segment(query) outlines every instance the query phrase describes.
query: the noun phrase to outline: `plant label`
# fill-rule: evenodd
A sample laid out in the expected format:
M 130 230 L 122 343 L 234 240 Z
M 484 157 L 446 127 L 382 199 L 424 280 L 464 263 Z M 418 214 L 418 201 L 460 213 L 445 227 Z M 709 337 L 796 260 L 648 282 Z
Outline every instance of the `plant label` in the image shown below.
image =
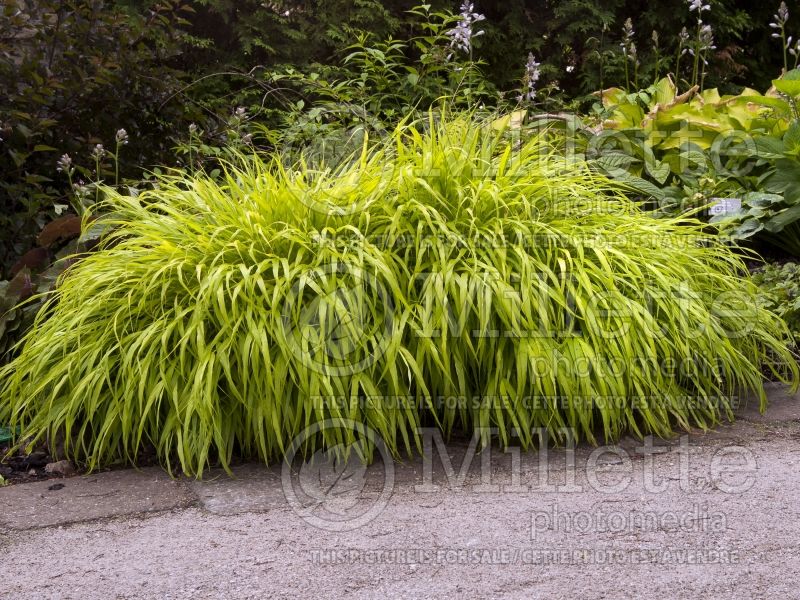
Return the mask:
M 737 213 L 741 210 L 742 204 L 741 199 L 735 198 L 712 198 L 713 203 L 709 209 L 709 214 L 713 216 L 724 215 L 728 215 Z

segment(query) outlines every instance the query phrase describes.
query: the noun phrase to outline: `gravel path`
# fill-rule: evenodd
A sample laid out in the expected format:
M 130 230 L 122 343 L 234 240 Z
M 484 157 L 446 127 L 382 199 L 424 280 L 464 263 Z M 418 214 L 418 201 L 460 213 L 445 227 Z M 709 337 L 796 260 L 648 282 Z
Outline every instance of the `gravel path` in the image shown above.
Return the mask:
M 448 447 L 454 471 L 449 479 L 437 456 L 430 474 L 422 458 L 394 466 L 392 473 L 378 463 L 365 472 L 317 469 L 309 473 L 244 465 L 235 478 L 212 477 L 202 483 L 170 480 L 159 473 L 126 471 L 62 480 L 66 487 L 51 492 L 47 482 L 0 489 L 1 598 L 281 598 L 285 597 L 426 598 L 614 598 L 644 596 L 650 598 L 800 598 L 800 410 L 795 398 L 783 397 L 765 418 L 750 411 L 744 419 L 711 433 L 672 440 L 650 449 L 631 439 L 603 452 L 580 446 L 573 456 L 551 449 L 546 465 L 537 454 L 508 455 L 497 452 L 482 464 L 478 457 L 460 481 L 457 475 L 467 448 L 457 445 Z M 320 483 L 330 494 L 315 498 L 313 484 Z

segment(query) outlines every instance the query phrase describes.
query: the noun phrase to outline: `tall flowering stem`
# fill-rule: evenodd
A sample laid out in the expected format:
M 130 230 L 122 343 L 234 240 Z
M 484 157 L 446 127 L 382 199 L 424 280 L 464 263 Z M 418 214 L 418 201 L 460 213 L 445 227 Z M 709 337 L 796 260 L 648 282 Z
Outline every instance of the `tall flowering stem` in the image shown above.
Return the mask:
M 536 61 L 533 54 L 529 53 L 526 65 L 525 73 L 522 81 L 523 85 L 522 94 L 517 98 L 521 102 L 524 100 L 531 102 L 535 100 L 536 96 L 536 85 L 541 75 L 540 68 L 541 64 Z
M 474 11 L 474 3 L 465 1 L 460 5 L 460 17 L 454 28 L 445 33 L 451 38 L 451 53 L 447 59 L 451 58 L 456 50 L 469 54 L 471 61 L 472 55 L 472 38 L 482 35 L 485 32 L 481 30 L 473 31 L 474 25 L 478 22 L 485 20 L 485 16 Z
M 689 13 L 697 11 L 697 23 L 696 36 L 693 48 L 689 50 L 693 57 L 693 63 L 692 86 L 697 85 L 700 77 L 701 55 L 704 51 L 714 47 L 710 45 L 704 48 L 704 39 L 708 39 L 711 30 L 710 26 L 704 25 L 701 14 L 705 11 L 710 11 L 710 4 L 703 4 L 703 0 L 687 0 L 689 5 Z M 702 62 L 705 64 L 705 57 Z
M 75 185 L 73 181 L 73 176 L 75 169 L 72 159 L 69 154 L 63 154 L 58 160 L 56 164 L 56 170 L 59 172 L 63 172 L 68 178 L 69 187 L 71 191 L 75 189 Z M 74 203 L 71 194 L 68 197 L 71 205 L 78 215 L 82 215 L 82 206 L 78 197 L 78 203 Z
M 629 17 L 625 22 L 623 28 L 623 40 L 620 45 L 623 51 L 626 85 L 626 92 L 630 92 L 630 83 L 629 60 L 633 59 L 635 69 L 637 62 L 636 47 L 633 41 L 635 33 L 633 29 L 632 21 Z
M 469 55 L 469 66 L 464 73 L 464 77 L 458 86 L 466 82 L 466 91 L 471 102 L 471 84 L 473 68 L 473 46 L 472 42 L 473 38 L 484 34 L 483 30 L 475 30 L 474 28 L 476 23 L 485 20 L 485 16 L 479 13 L 475 12 L 474 3 L 465 0 L 460 7 L 460 14 L 455 26 L 444 33 L 451 38 L 450 47 L 450 53 L 447 57 L 448 62 L 455 53 L 459 51 Z
M 116 145 L 114 154 L 115 168 L 115 185 L 119 185 L 119 155 L 121 146 L 128 144 L 129 138 L 128 134 L 125 129 L 120 129 L 116 132 L 115 139 Z
M 192 152 L 194 145 L 195 137 L 197 133 L 197 126 L 195 123 L 191 123 L 188 129 L 189 133 L 188 156 L 188 164 L 190 172 L 194 173 L 194 164 L 193 159 Z
M 683 27 L 679 35 L 679 42 L 676 60 L 675 73 L 676 85 L 680 85 L 680 71 L 681 57 L 685 54 L 690 37 L 687 28 Z
M 102 143 L 98 143 L 92 150 L 92 157 L 95 162 L 97 182 L 95 186 L 95 202 L 99 203 L 100 186 L 98 185 L 101 181 L 102 175 L 101 168 L 102 170 L 102 161 L 107 153 Z
M 792 39 L 791 35 L 788 39 L 787 44 L 788 53 L 794 58 L 794 63 L 793 68 L 797 68 L 800 61 L 800 38 L 792 47 Z
M 787 38 L 786 33 L 786 26 L 789 16 L 789 12 L 786 3 L 782 1 L 778 9 L 777 14 L 773 15 L 773 21 L 769 25 L 772 29 L 777 30 L 772 33 L 771 37 L 781 40 L 783 53 L 784 73 L 788 71 L 788 56 L 787 54 L 790 50 L 792 42 L 791 36 Z
M 661 59 L 659 41 L 659 35 L 657 31 L 653 29 L 651 36 L 651 40 L 653 44 L 655 56 L 655 72 L 654 83 L 658 82 L 660 77 L 660 73 Z
M 707 56 L 709 51 L 715 49 L 712 27 L 706 24 L 702 26 L 700 42 L 701 67 L 700 86 L 702 91 L 704 86 L 704 82 L 706 74 L 706 68 L 708 64 Z

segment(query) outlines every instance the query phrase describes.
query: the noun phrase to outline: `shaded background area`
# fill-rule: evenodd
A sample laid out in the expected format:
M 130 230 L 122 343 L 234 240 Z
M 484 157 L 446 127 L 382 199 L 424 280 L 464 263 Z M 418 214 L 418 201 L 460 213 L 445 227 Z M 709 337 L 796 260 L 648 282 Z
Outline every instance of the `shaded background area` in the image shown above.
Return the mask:
M 193 123 L 210 142 L 227 143 L 226 124 L 237 106 L 247 106 L 254 118 L 269 128 L 282 128 L 285 112 L 313 104 L 314 94 L 274 84 L 269 74 L 290 68 L 310 74 L 341 63 L 360 31 L 370 33 L 375 41 L 389 38 L 408 39 L 425 33 L 419 19 L 408 13 L 416 1 L 336 0 L 314 1 L 205 0 L 191 1 L 6 0 L 0 22 L 0 196 L 0 278 L 8 277 L 10 268 L 34 245 L 37 234 L 69 205 L 70 181 L 55 169 L 58 158 L 68 152 L 76 165 L 73 184 L 94 180 L 92 150 L 98 143 L 113 151 L 115 132 L 124 127 L 130 139 L 114 164 L 102 159 L 97 170 L 102 174 L 119 168 L 122 177 L 140 177 L 143 169 L 180 163 L 176 151 Z M 485 1 L 477 2 L 474 9 L 487 17 L 480 25 L 486 34 L 475 38 L 474 54 L 497 101 L 515 97 L 530 51 L 540 61 L 547 108 L 585 109 L 595 100 L 587 95 L 601 87 L 624 84 L 624 59 L 619 48 L 624 20 L 632 17 L 640 63 L 640 87 L 655 80 L 655 59 L 676 56 L 678 31 L 686 25 L 691 31 L 695 22 L 685 0 L 670 0 L 657 3 L 628 0 Z M 769 22 L 777 7 L 738 0 L 713 0 L 703 19 L 714 27 L 716 48 L 705 86 L 736 93 L 744 85 L 764 90 L 783 65 L 780 43 L 770 37 Z M 432 2 L 432 10 L 459 12 L 458 2 Z M 660 42 L 657 52 L 652 39 L 654 29 Z

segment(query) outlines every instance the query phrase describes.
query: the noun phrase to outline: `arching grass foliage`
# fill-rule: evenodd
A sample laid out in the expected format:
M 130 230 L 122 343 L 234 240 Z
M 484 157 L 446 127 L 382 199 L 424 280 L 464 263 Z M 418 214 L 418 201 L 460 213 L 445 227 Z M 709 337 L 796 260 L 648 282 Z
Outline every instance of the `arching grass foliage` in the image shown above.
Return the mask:
M 785 345 L 787 330 L 778 317 L 754 304 L 755 287 L 745 276 L 741 258 L 706 234 L 698 221 L 653 219 L 625 197 L 623 189 L 577 160 L 567 161 L 540 136 L 525 140 L 467 117 L 401 126 L 390 139 L 337 168 L 285 167 L 277 160 L 246 158 L 219 182 L 202 175 L 166 177 L 157 190 L 130 197 L 112 194 L 106 203 L 116 227 L 103 247 L 72 266 L 15 360 L 2 370 L 0 422 L 22 427 L 24 439 L 63 438 L 66 454 L 93 467 L 119 460 L 134 462 L 144 446 L 153 446 L 166 464 L 197 475 L 210 463 L 228 464 L 234 455 L 279 460 L 300 430 L 326 419 L 348 419 L 371 426 L 395 454 L 420 448 L 420 425 L 480 432 L 486 442 L 493 427 L 502 443 L 534 444 L 534 428 L 546 427 L 560 440 L 570 431 L 587 440 L 616 439 L 623 433 L 668 435 L 676 428 L 707 427 L 730 414 L 730 397 L 750 391 L 764 399 L 762 365 L 787 382 L 796 380 L 797 368 Z M 320 433 L 311 442 L 330 447 L 353 441 L 354 433 L 339 429 Z

